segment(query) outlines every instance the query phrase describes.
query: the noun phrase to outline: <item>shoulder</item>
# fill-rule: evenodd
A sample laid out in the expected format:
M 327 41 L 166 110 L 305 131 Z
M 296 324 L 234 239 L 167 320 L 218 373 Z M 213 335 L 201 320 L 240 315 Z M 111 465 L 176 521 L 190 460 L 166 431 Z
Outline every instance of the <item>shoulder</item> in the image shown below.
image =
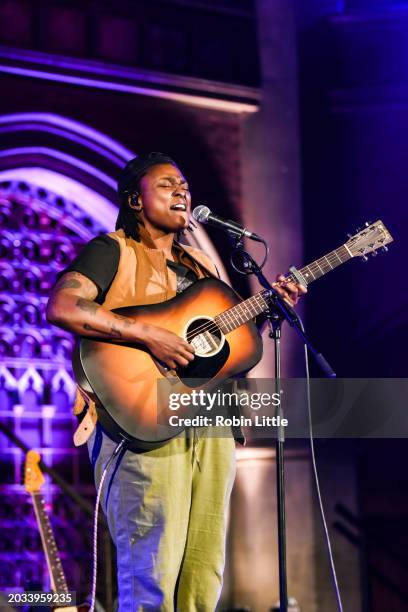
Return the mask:
M 123 229 L 122 229 L 117 230 L 103 235 L 107 240 L 109 240 L 122 247 L 126 245 L 126 237 L 125 233 Z
M 93 260 L 95 264 L 104 262 L 111 259 L 116 260 L 119 256 L 120 252 L 119 243 L 107 234 L 102 234 L 95 237 L 86 244 L 84 246 L 78 254 L 75 261 L 84 261 L 87 259 Z
M 116 244 L 121 255 L 125 254 L 126 252 L 131 253 L 143 249 L 142 242 L 135 239 L 126 235 L 124 229 L 118 229 L 118 230 L 111 232 L 106 235 L 110 240 Z
M 107 234 L 102 234 L 93 238 L 81 247 L 81 248 L 74 259 L 68 267 L 77 266 L 80 262 L 82 264 L 89 260 L 93 261 L 96 263 L 117 256 L 119 253 L 118 243 Z
M 98 299 L 99 300 L 104 292 L 111 282 L 117 270 L 120 256 L 120 251 L 117 242 L 106 234 L 97 236 L 88 242 L 81 250 L 69 266 L 57 274 L 57 280 L 63 275 L 69 272 L 78 272 L 92 281 L 99 288 Z
M 97 236 L 92 239 L 85 245 L 86 247 L 90 246 L 103 247 L 107 249 L 117 249 L 117 243 L 110 234 L 102 234 Z

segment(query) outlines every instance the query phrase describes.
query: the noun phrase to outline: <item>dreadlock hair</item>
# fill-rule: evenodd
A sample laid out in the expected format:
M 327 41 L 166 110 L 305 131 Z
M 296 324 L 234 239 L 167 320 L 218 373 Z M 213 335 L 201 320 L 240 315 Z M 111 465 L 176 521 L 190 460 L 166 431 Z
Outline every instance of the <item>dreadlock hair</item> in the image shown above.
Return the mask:
M 143 221 L 140 216 L 141 215 L 129 205 L 129 197 L 138 197 L 139 190 L 140 179 L 132 192 L 125 192 L 119 196 L 120 207 L 114 230 L 123 229 L 126 236 L 135 239 L 136 241 L 140 241 L 140 235 L 138 229 L 139 224 L 143 225 Z

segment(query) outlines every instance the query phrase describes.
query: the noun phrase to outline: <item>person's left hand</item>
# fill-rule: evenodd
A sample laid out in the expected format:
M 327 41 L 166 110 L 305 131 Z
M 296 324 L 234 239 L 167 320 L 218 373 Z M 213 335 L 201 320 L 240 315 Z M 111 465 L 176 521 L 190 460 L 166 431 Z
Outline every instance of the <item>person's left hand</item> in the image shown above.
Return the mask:
M 273 284 L 274 288 L 285 301 L 291 306 L 295 306 L 298 302 L 300 297 L 306 293 L 307 293 L 307 289 L 301 284 L 292 282 L 288 282 L 282 274 L 279 274 Z

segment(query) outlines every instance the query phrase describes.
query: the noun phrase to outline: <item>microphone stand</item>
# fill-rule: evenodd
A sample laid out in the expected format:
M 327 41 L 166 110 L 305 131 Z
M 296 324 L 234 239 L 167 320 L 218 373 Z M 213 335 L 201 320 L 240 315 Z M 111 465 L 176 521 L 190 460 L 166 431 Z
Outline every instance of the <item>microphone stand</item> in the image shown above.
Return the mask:
M 281 400 L 276 409 L 276 417 L 280 416 L 275 443 L 276 459 L 276 482 L 277 504 L 279 580 L 280 612 L 288 612 L 286 548 L 285 495 L 284 445 L 285 441 L 285 428 L 281 425 L 283 414 L 281 387 L 281 333 L 282 323 L 286 320 L 296 331 L 306 345 L 325 376 L 333 379 L 336 375 L 323 355 L 317 351 L 310 341 L 305 332 L 302 322 L 292 307 L 288 305 L 276 291 L 265 276 L 257 263 L 245 249 L 242 240 L 243 232 L 228 231 L 236 252 L 239 252 L 243 259 L 243 264 L 247 274 L 255 274 L 260 284 L 269 291 L 269 298 L 270 304 L 267 315 L 271 328 L 269 335 L 274 340 L 275 356 L 275 392 L 280 394 Z M 291 271 L 296 277 L 296 269 L 292 267 Z

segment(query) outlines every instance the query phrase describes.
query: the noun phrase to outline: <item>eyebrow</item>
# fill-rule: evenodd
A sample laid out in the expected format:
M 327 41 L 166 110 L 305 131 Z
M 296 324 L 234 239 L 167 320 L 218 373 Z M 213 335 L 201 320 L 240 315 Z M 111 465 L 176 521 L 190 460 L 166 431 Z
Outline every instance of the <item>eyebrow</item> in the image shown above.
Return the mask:
M 174 183 L 177 182 L 178 182 L 176 177 L 172 175 L 170 176 L 162 176 L 157 180 L 168 180 Z M 187 180 L 185 179 L 184 179 L 180 181 L 180 184 L 188 184 Z

